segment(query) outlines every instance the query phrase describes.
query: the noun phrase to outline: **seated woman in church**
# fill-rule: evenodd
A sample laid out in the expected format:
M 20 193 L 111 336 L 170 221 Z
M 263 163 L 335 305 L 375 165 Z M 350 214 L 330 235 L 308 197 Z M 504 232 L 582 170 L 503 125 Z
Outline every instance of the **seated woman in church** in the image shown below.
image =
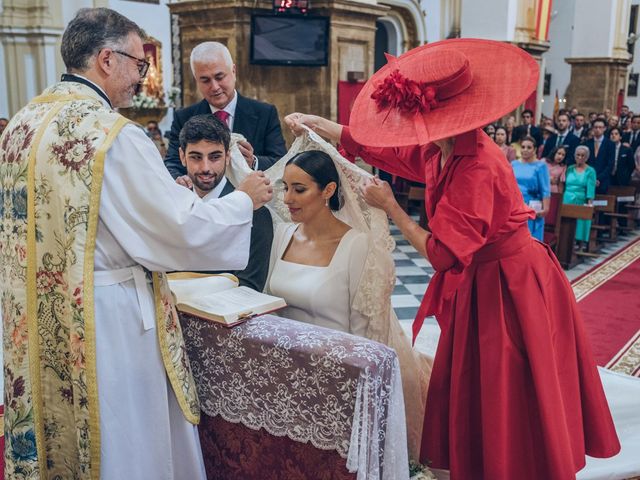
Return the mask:
M 414 351 L 391 306 L 391 296 L 395 281 L 395 268 L 391 254 L 394 244 L 389 234 L 387 215 L 380 210 L 371 208 L 364 202 L 360 188 L 364 178 L 370 175 L 346 160 L 329 144 L 320 138 L 298 137 L 288 154 L 265 172 L 274 184 L 274 199 L 269 206 L 274 218 L 274 237 L 265 291 L 284 298 L 289 306 L 279 313 L 284 317 L 360 336 L 383 343 L 395 350 L 400 364 L 407 422 L 408 447 L 410 458 L 418 460 L 427 389 L 433 359 Z M 240 180 L 247 167 L 232 147 L 231 178 Z

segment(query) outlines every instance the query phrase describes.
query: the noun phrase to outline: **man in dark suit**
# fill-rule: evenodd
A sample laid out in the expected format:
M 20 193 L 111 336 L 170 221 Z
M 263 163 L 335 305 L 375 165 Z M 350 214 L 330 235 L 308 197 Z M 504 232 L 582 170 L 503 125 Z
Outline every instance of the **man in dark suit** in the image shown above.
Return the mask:
M 575 149 L 580 143 L 579 138 L 569 132 L 570 124 L 570 116 L 566 113 L 559 113 L 556 120 L 557 128 L 557 132 L 549 137 L 545 143 L 542 155 L 543 158 L 548 158 L 553 150 L 557 147 L 563 145 L 567 150 L 566 160 L 567 165 L 571 165 L 575 163 L 574 158 L 574 153 Z
M 226 168 L 230 160 L 230 133 L 228 127 L 220 120 L 209 114 L 195 115 L 187 120 L 179 135 L 179 157 L 187 173 L 184 185 L 194 190 L 202 200 L 206 201 L 224 196 L 234 191 L 234 187 L 225 176 Z M 273 227 L 271 215 L 264 206 L 254 211 L 251 234 L 249 262 L 243 271 L 230 272 L 237 276 L 240 284 L 263 292 L 268 273 L 270 252 L 273 239 Z
M 630 110 L 628 105 L 622 105 L 620 110 L 619 117 L 619 125 L 622 129 L 623 128 L 626 121 L 630 114 Z
M 615 160 L 616 149 L 614 143 L 604 136 L 606 125 L 606 120 L 599 118 L 592 123 L 593 137 L 587 141 L 585 145 L 589 148 L 590 154 L 588 164 L 596 170 L 597 177 L 596 188 L 596 193 L 603 194 L 607 192 Z
M 622 131 L 618 126 L 610 130 L 609 137 L 615 146 L 614 164 L 611 173 L 610 185 L 620 185 L 622 186 L 629 185 L 632 173 L 635 167 L 634 155 L 632 150 L 621 142 Z
M 242 134 L 247 140 L 238 144 L 249 166 L 254 169 L 265 170 L 286 154 L 286 149 L 276 108 L 272 105 L 241 96 L 235 89 L 236 79 L 236 69 L 228 49 L 218 42 L 205 42 L 196 46 L 191 53 L 191 68 L 199 91 L 205 99 L 200 102 L 175 112 L 169 138 L 169 146 L 165 161 L 167 168 L 174 178 L 185 176 L 186 172 L 180 161 L 178 150 L 178 137 L 181 129 L 187 120 L 195 115 L 212 113 L 225 122 L 232 132 Z
M 631 119 L 631 131 L 623 133 L 622 142 L 626 147 L 629 147 L 634 153 L 640 144 L 640 115 L 634 115 Z
M 569 130 L 572 134 L 578 138 L 581 144 L 586 141 L 589 129 L 586 125 L 585 115 L 581 113 L 577 113 L 573 119 L 573 125 Z
M 534 125 L 534 120 L 533 111 L 529 109 L 525 109 L 521 115 L 523 123 L 517 127 L 514 132 L 514 137 L 511 141 L 519 141 L 526 136 L 531 136 L 536 141 L 536 145 L 541 145 L 543 140 L 541 132 L 539 128 Z

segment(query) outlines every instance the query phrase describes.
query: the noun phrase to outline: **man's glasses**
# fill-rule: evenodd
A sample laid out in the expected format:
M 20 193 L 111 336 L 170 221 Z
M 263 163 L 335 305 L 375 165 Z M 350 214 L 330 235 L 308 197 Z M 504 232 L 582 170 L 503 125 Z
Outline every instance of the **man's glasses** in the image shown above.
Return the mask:
M 114 52 L 134 60 L 136 61 L 140 77 L 143 79 L 146 75 L 150 65 L 150 62 L 145 59 L 141 59 L 131 55 L 125 52 L 117 50 L 114 50 Z

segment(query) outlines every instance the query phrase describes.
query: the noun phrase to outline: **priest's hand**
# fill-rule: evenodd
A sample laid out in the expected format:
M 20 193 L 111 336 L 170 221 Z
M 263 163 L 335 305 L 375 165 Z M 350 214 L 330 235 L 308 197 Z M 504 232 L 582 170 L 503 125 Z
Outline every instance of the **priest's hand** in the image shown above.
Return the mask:
M 342 125 L 319 116 L 300 113 L 296 112 L 288 115 L 284 118 L 284 122 L 295 136 L 301 136 L 305 131 L 302 125 L 306 126 L 321 136 L 334 142 L 339 142 L 342 132 Z
M 254 169 L 255 159 L 256 159 L 252 145 L 246 141 L 238 141 L 237 145 L 241 153 L 247 162 L 249 168 Z
M 272 199 L 273 190 L 269 180 L 262 171 L 256 171 L 248 175 L 240 184 L 237 189 L 237 190 L 245 192 L 252 199 L 254 211 L 255 210 L 263 206 Z
M 178 184 L 183 186 L 189 189 L 192 189 L 193 187 L 192 181 L 188 175 L 182 175 L 184 176 L 180 176 L 175 179 Z

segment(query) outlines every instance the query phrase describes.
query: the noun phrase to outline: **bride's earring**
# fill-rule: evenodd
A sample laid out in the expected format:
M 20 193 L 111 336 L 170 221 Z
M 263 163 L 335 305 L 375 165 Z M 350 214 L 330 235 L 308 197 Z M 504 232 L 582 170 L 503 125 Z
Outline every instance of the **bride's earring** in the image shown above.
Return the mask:
M 329 199 L 325 199 L 325 205 L 328 209 L 329 205 Z

